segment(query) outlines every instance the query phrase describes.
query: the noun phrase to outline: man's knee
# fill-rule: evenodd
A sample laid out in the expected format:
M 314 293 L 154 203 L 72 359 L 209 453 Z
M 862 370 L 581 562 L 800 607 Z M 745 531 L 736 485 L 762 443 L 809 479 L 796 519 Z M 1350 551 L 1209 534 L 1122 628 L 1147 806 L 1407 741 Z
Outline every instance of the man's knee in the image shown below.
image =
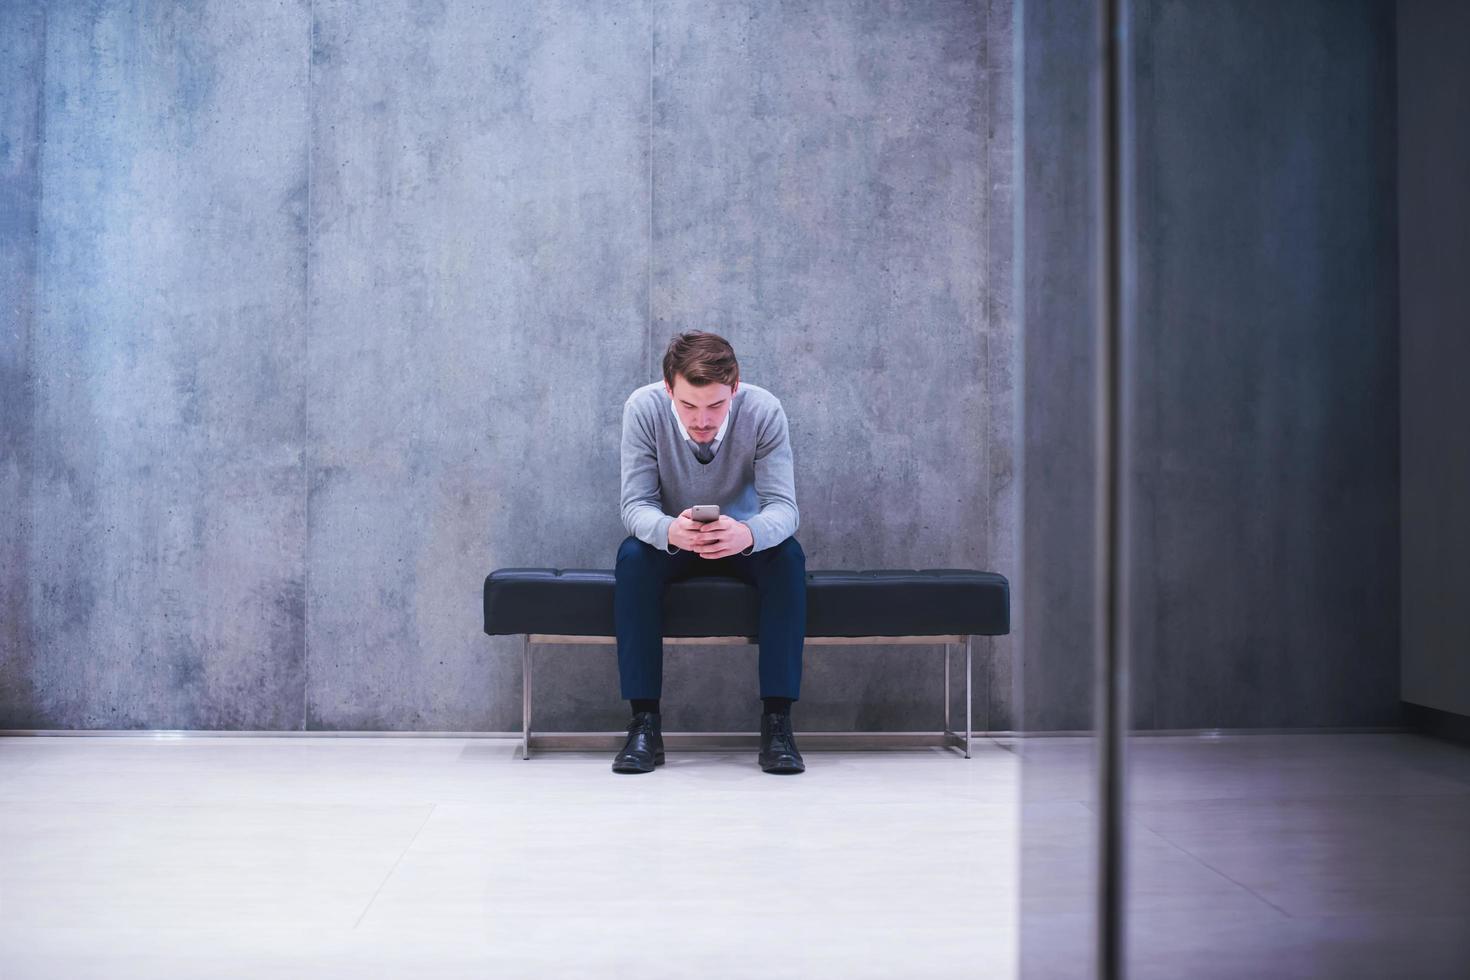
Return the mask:
M 642 565 L 647 563 L 656 556 L 654 548 L 634 536 L 629 536 L 624 540 L 619 549 L 616 562 L 618 568 Z
M 771 561 L 780 563 L 804 569 L 806 560 L 804 552 L 799 543 L 793 536 L 785 539 L 771 549 Z

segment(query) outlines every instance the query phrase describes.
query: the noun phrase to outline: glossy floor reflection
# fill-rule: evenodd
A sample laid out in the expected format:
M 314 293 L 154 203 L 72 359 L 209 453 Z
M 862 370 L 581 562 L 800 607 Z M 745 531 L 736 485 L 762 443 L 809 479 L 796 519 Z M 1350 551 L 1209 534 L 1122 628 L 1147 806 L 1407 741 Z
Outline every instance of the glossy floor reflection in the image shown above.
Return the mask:
M 1302 734 L 1298 735 L 1231 735 L 1214 738 L 1136 737 L 1129 741 L 1128 976 L 1140 978 L 1470 978 L 1470 749 L 1414 735 Z M 1031 739 L 1024 746 L 1022 903 L 1028 976 L 1071 977 L 1090 967 L 1091 890 L 1093 745 L 1084 739 Z
M 797 777 L 764 774 L 751 753 L 672 751 L 657 773 L 631 776 L 610 773 L 611 753 L 546 752 L 524 762 L 508 739 L 51 737 L 0 739 L 0 959 L 5 977 L 257 976 L 786 977 L 1009 976 L 1015 971 L 1018 757 L 996 743 L 977 740 L 971 760 L 944 751 L 806 752 L 808 771 Z

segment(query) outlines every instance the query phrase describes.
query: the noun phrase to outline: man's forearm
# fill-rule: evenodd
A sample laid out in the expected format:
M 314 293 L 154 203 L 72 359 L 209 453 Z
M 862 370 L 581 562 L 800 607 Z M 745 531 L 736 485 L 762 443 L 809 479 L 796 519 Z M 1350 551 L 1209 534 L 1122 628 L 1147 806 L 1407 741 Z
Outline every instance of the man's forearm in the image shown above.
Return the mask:
M 793 457 L 785 411 L 780 409 L 763 431 L 754 461 L 755 485 L 759 502 L 759 512 L 745 521 L 752 532 L 755 552 L 776 546 L 796 532 L 799 524 L 799 516 L 795 496 Z
M 751 531 L 753 538 L 753 551 L 760 551 L 778 544 L 795 533 L 799 524 L 798 512 L 794 505 L 784 501 L 772 501 L 763 506 L 760 512 L 744 521 Z
M 638 421 L 630 401 L 625 403 L 621 449 L 621 513 L 624 526 L 631 535 L 654 547 L 669 551 L 668 531 L 674 519 L 662 512 L 656 453 L 652 434 Z
M 646 503 L 627 507 L 624 511 L 624 524 L 630 534 L 652 546 L 672 553 L 669 542 L 669 529 L 675 519 L 665 514 L 657 507 Z

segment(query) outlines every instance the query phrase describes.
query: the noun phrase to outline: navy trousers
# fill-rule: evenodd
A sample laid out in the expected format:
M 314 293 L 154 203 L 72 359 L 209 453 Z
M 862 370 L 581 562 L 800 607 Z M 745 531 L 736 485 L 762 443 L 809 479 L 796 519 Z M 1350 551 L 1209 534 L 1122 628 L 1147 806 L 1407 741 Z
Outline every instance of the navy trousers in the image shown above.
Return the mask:
M 798 701 L 806 620 L 805 553 L 793 536 L 772 547 L 744 556 L 738 554 L 711 560 L 685 549 L 671 555 L 630 535 L 619 548 L 615 573 L 615 622 L 622 698 L 626 700 L 660 698 L 663 668 L 662 604 L 667 583 L 697 576 L 722 576 L 738 578 L 757 587 L 760 595 L 759 650 L 760 697 L 783 697 Z

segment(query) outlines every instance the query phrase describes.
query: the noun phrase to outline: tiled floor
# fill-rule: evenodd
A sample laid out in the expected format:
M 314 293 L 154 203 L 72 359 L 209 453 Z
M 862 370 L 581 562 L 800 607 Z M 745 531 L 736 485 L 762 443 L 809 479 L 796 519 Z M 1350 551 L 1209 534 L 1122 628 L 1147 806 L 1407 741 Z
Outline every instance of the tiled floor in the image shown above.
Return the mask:
M 1016 951 L 1016 755 L 990 742 L 977 742 L 971 760 L 940 750 L 807 753 L 808 771 L 796 777 L 764 774 L 751 753 L 676 752 L 652 775 L 613 775 L 610 753 L 543 752 L 521 761 L 511 741 L 458 739 L 53 737 L 0 739 L 0 963 L 4 977 L 402 976 L 607 977 L 871 977 L 1012 975 Z
M 510 740 L 359 738 L 77 738 L 0 738 L 0 976 L 11 977 L 243 976 L 768 977 L 1010 977 L 1024 955 L 1027 976 L 1085 977 L 1090 961 L 1093 746 L 1083 739 L 1030 739 L 1017 746 L 979 739 L 972 760 L 941 750 L 807 753 L 808 773 L 790 778 L 761 774 L 751 753 L 675 751 L 654 775 L 612 775 L 609 752 L 543 752 L 524 762 Z M 1130 977 L 1470 977 L 1470 750 L 1409 735 L 1307 735 L 1132 739 L 1130 746 Z

